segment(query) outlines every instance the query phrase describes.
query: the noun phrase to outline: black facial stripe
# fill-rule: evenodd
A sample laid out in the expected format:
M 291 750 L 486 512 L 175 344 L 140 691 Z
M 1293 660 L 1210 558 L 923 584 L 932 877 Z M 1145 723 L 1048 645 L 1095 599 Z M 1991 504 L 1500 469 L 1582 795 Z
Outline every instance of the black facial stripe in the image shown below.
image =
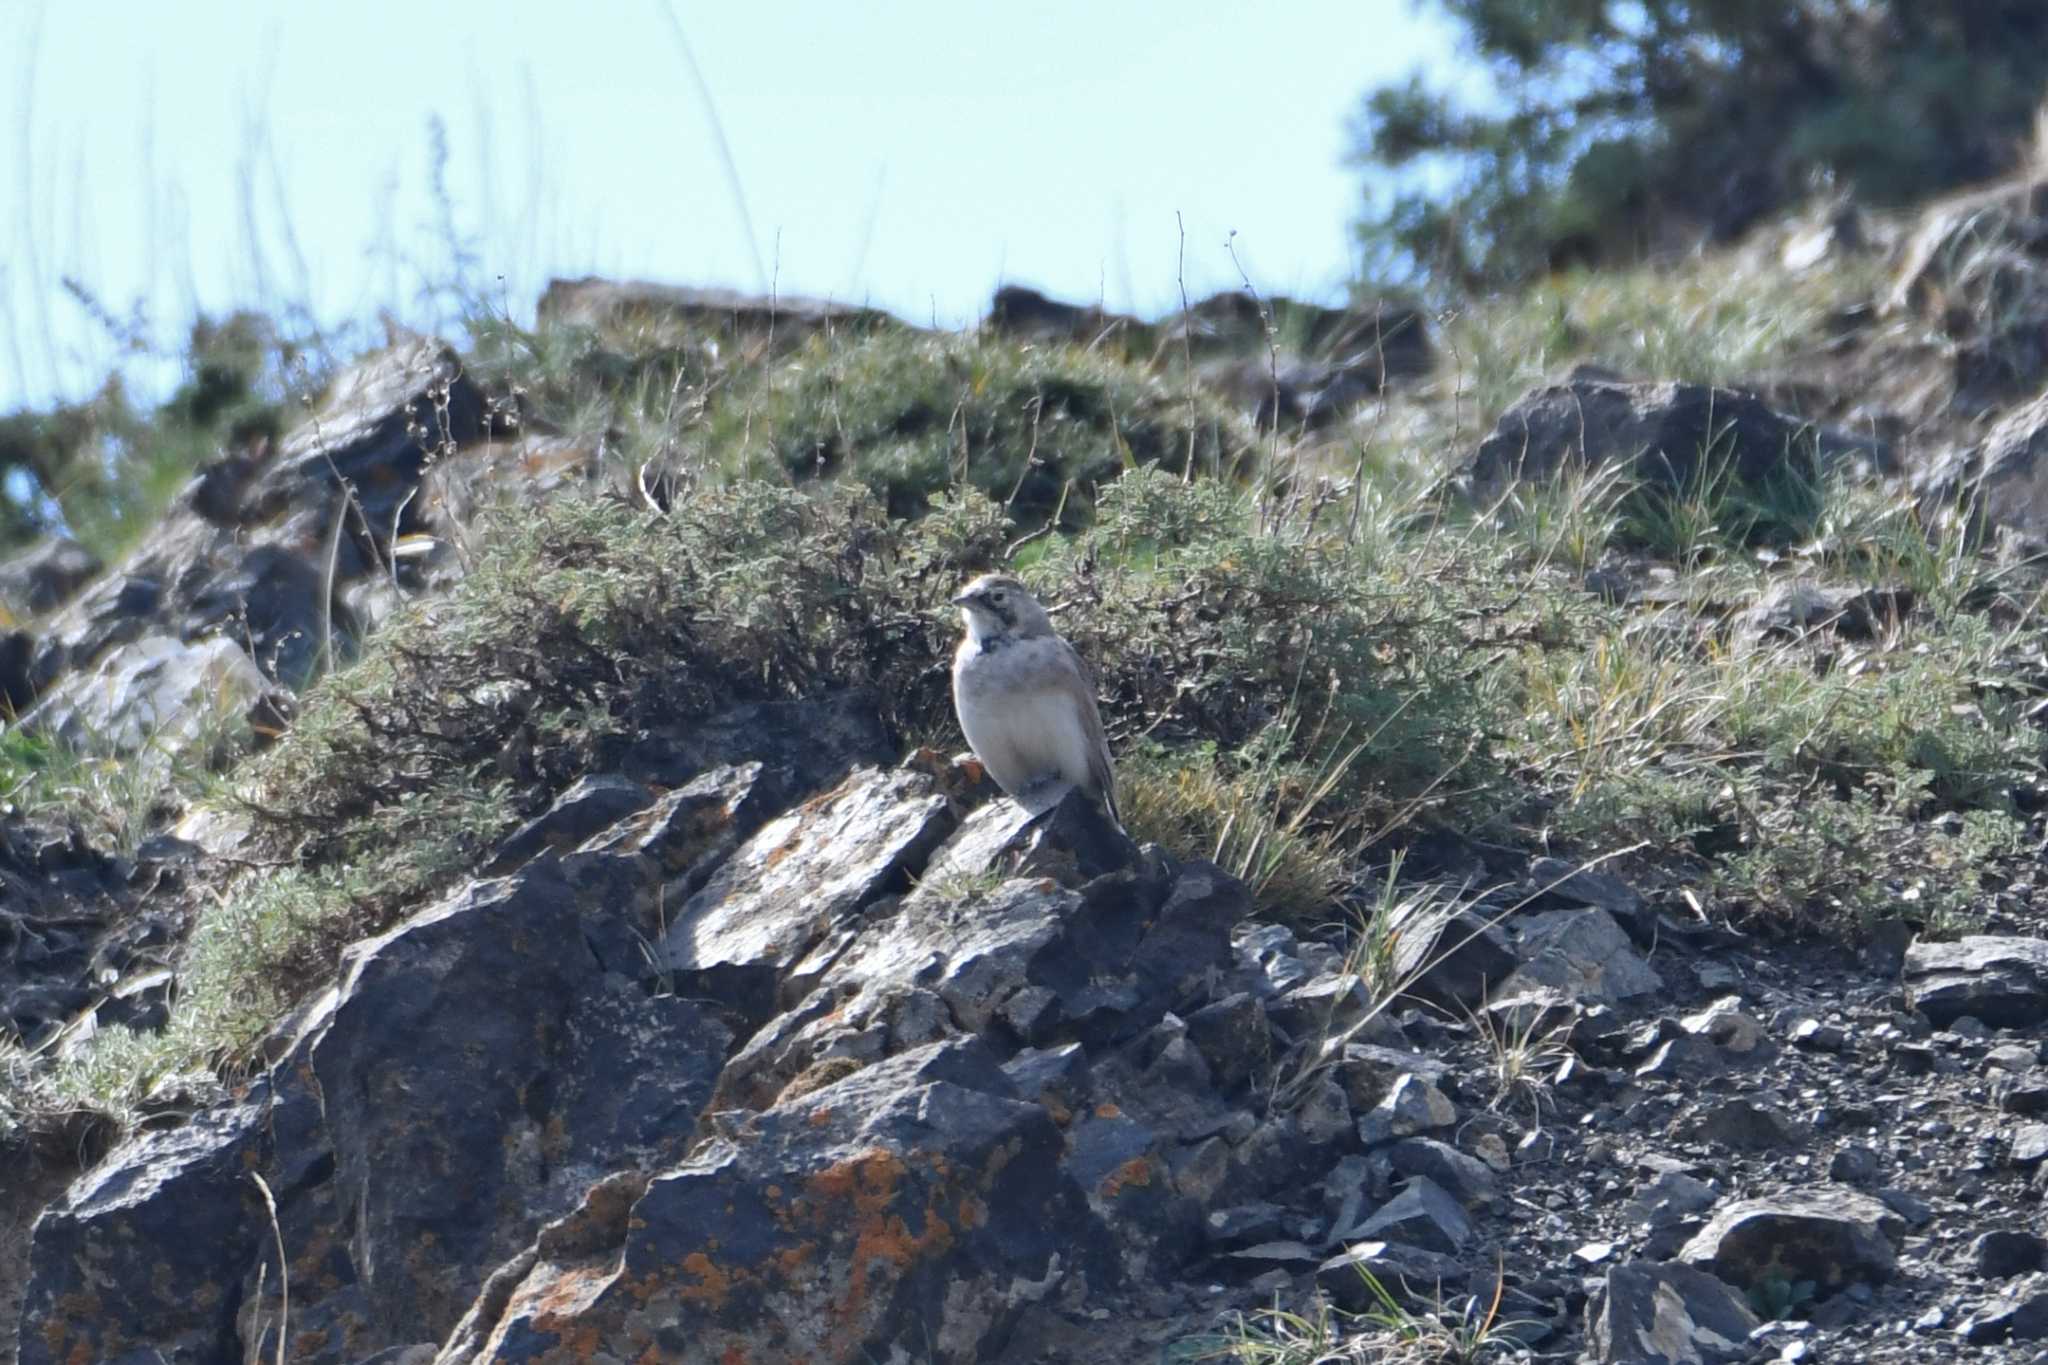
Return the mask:
M 995 601 L 995 592 L 984 592 L 979 595 L 980 604 L 992 615 L 999 619 L 1006 628 L 1013 627 L 1016 623 L 1015 613 L 1012 609 Z

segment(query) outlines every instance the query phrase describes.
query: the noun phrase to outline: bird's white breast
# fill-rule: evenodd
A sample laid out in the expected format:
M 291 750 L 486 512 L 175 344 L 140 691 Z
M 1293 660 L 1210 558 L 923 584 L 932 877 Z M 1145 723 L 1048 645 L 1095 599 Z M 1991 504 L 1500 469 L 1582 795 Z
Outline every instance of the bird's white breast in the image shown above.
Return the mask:
M 998 785 L 1013 795 L 1046 778 L 1056 777 L 1075 787 L 1090 785 L 1089 738 L 1077 695 L 1070 686 L 1060 685 L 1050 652 L 1059 648 L 1055 640 L 1016 641 L 989 652 L 964 644 L 956 657 L 954 677 L 958 716 L 966 739 Z

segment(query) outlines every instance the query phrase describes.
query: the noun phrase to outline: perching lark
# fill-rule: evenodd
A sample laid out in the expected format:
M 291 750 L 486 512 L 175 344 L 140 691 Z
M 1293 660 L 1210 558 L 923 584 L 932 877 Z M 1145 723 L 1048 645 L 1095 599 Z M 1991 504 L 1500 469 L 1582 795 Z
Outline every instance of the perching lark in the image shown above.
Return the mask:
M 1055 804 L 1068 787 L 1077 787 L 1100 800 L 1119 824 L 1111 760 L 1088 671 L 1077 652 L 1056 633 L 1044 609 L 1017 578 L 990 573 L 973 580 L 951 601 L 961 609 L 967 633 L 956 651 L 953 670 L 953 693 L 958 720 L 968 743 L 996 783 L 1034 816 Z

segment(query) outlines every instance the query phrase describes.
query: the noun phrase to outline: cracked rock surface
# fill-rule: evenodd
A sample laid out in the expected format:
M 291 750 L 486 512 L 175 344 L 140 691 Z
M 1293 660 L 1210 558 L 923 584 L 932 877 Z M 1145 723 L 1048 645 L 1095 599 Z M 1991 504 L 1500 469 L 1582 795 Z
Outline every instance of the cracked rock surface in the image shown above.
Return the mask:
M 1578 905 L 1538 896 L 1488 929 L 1487 949 L 1513 961 L 1462 1017 L 1441 1004 L 1455 975 L 1375 1009 L 1335 944 L 1249 920 L 1245 888 L 1211 865 L 1132 845 L 1078 797 L 1035 819 L 1000 801 L 970 808 L 919 765 L 892 766 L 858 695 L 737 710 L 564 791 L 554 808 L 507 837 L 482 876 L 348 952 L 343 978 L 227 1103 L 130 1138 L 72 1184 L 35 1224 L 18 1352 L 25 1365 L 85 1359 L 228 1359 L 275 1350 L 281 1320 L 292 1360 L 350 1365 L 409 1349 L 420 1359 L 724 1358 L 741 1349 L 797 1360 L 1118 1361 L 1214 1330 L 1222 1313 L 1322 1294 L 1353 1311 L 1371 1306 L 1362 1269 L 1417 1310 L 1500 1291 L 1506 1359 L 1769 1361 L 1795 1341 L 1831 1360 L 2028 1359 L 2048 1325 L 2039 1195 L 2048 1152 L 2048 1080 L 2025 1016 L 2041 942 L 2020 932 L 1908 950 L 1902 976 L 1835 955 L 1670 931 L 1645 952 L 1615 917 L 1625 886 Z M 1501 1080 L 1508 1021 L 1541 1044 L 1512 1085 Z M 806 772 L 787 761 L 791 726 L 822 737 Z M 60 877 L 69 864 L 21 849 L 22 876 Z M 281 1234 L 292 1288 L 286 1319 L 275 1258 Z M 278 1202 L 274 1232 L 252 1171 Z

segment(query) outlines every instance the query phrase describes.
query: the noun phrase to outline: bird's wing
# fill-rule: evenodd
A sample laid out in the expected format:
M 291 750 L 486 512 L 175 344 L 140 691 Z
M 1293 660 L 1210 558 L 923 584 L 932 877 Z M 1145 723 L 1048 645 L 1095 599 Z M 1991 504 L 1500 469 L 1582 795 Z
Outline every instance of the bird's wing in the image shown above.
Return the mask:
M 1077 680 L 1076 689 L 1088 747 L 1089 775 L 1113 819 L 1122 826 L 1115 795 L 1115 780 L 1104 728 L 1100 717 L 1093 674 L 1077 650 L 1063 639 L 1059 642 L 1073 664 Z

